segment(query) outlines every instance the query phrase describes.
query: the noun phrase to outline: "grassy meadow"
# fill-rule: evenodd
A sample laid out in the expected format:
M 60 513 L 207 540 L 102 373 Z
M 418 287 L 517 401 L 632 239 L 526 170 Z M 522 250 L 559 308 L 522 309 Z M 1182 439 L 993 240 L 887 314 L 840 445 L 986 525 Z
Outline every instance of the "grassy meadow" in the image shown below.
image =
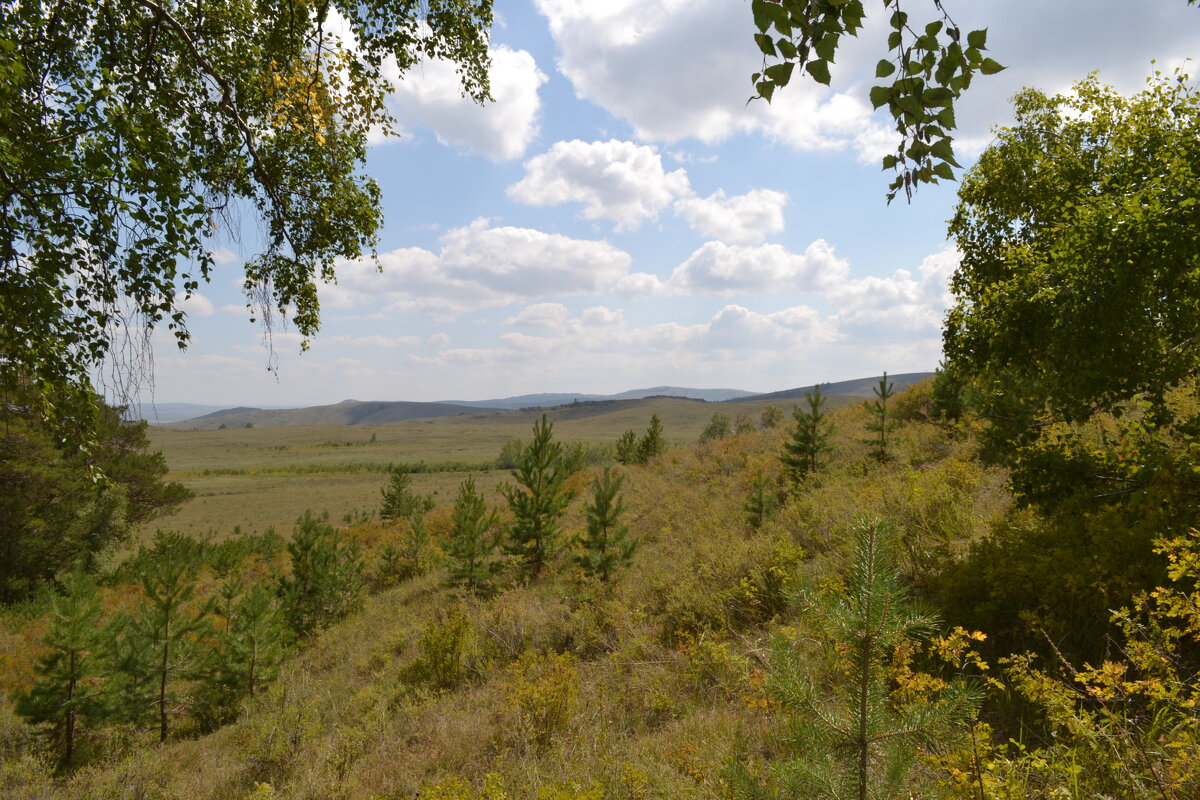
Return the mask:
M 491 502 L 497 501 L 496 486 L 510 478 L 506 470 L 482 471 L 493 463 L 505 443 L 514 438 L 528 439 L 541 411 L 511 411 L 412 420 L 377 426 L 304 426 L 192 431 L 153 427 L 148 430 L 151 448 L 163 452 L 170 470 L 167 479 L 181 482 L 197 495 L 172 515 L 154 520 L 141 530 L 142 541 L 162 527 L 194 535 L 221 538 L 238 532 L 261 532 L 270 527 L 285 533 L 305 510 L 329 514 L 332 520 L 358 519 L 378 509 L 380 488 L 387 480 L 386 469 L 393 464 L 424 464 L 439 471 L 414 473 L 413 482 L 416 491 L 432 493 L 439 505 L 450 505 L 460 482 L 467 474 L 475 474 L 478 486 Z M 643 433 L 653 413 L 660 415 L 671 448 L 694 444 L 715 412 L 727 414 L 732 422 L 741 413 L 758 422 L 768 402 L 714 404 L 675 398 L 589 403 L 546 410 L 558 440 L 611 446 L 626 429 Z

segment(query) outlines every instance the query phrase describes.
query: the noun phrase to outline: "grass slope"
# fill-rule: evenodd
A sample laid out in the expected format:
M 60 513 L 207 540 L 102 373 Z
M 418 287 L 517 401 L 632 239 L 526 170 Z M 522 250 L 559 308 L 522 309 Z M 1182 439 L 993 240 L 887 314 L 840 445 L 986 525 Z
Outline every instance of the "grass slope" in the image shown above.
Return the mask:
M 507 584 L 489 598 L 462 597 L 443 585 L 441 569 L 370 596 L 362 612 L 318 635 L 292 657 L 274 688 L 248 704 L 240 720 L 210 735 L 181 734 L 161 748 L 137 734 L 70 778 L 56 781 L 29 765 L 23 781 L 5 787 L 11 798 L 144 798 L 148 800 L 432 798 L 436 800 L 636 800 L 727 797 L 724 768 L 735 752 L 757 765 L 780 749 L 778 706 L 766 693 L 765 647 L 772 634 L 784 633 L 804 647 L 804 628 L 790 601 L 801 583 L 827 578 L 840 562 L 843 533 L 861 515 L 890 515 L 906 530 L 904 572 L 917 589 L 930 584 L 939 565 L 987 528 L 1008 506 L 1002 472 L 982 466 L 969 439 L 911 418 L 897 434 L 892 463 L 870 461 L 863 439 L 864 411 L 858 406 L 835 410 L 836 435 L 828 469 L 755 530 L 741 509 L 756 471 L 778 477 L 782 428 L 697 446 L 691 443 L 713 406 L 660 400 L 614 411 L 618 428 L 660 411 L 675 447 L 647 466 L 619 468 L 625 479 L 626 519 L 641 547 L 611 587 L 584 581 L 570 564 L 570 543 L 583 529 L 582 499 L 573 501 L 565 521 L 566 541 L 547 579 L 532 585 Z M 509 435 L 526 436 L 534 415 L 381 427 L 379 447 L 428 454 L 452 441 L 478 456 Z M 434 636 L 451 612 L 466 618 L 468 634 L 453 661 L 460 671 L 453 685 L 435 686 L 429 678 Z M 562 439 L 612 436 L 614 419 L 593 415 L 561 420 L 554 431 Z M 382 547 L 402 532 L 371 522 L 344 532 L 364 544 L 373 571 Z M 249 440 L 221 439 L 224 455 L 246 464 L 266 457 L 267 433 L 252 429 Z M 192 463 L 228 463 L 206 433 L 193 439 Z M 327 431 L 294 429 L 288 448 L 321 450 Z M 11 713 L 0 713 L 0 740 L 17 741 L 22 729 Z M 173 445 L 177 462 L 188 437 L 173 431 L 156 444 Z M 444 536 L 446 511 L 431 511 L 430 531 Z M 574 488 L 585 489 L 590 473 L 573 477 Z M 30 669 L 13 669 L 8 688 Z

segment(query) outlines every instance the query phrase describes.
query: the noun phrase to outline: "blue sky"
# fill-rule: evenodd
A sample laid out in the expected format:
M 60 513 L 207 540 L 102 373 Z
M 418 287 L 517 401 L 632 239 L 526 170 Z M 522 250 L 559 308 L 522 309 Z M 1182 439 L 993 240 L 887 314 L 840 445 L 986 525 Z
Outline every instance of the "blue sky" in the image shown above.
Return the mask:
M 751 73 L 759 66 L 748 0 L 499 0 L 492 38 L 494 103 L 480 109 L 461 99 L 450 67 L 432 62 L 405 76 L 389 99 L 402 136 L 373 145 L 366 169 L 381 185 L 386 219 L 379 243 L 381 274 L 368 262 L 342 263 L 337 285 L 322 287 L 322 332 L 306 353 L 286 328 L 272 336 L 279 371 L 270 373 L 261 328 L 250 321 L 240 289 L 244 244 L 221 242 L 215 279 L 187 304 L 194 343 L 181 354 L 155 334 L 154 387 L 143 401 L 304 406 L 353 399 L 421 400 L 470 399 L 558 391 L 608 393 L 662 384 L 768 391 L 889 372 L 932 370 L 940 359 L 940 325 L 957 256 L 944 237 L 956 185 L 921 188 L 912 204 L 887 204 L 879 156 L 894 146 L 884 114 L 872 114 L 866 97 L 886 32 L 876 20 L 839 53 L 832 88 L 793 82 L 772 104 L 748 103 Z M 1010 69 L 978 80 L 960 107 L 958 154 L 965 164 L 987 144 L 991 127 L 1010 119 L 1008 98 L 1024 85 L 1060 92 L 1092 70 L 1124 91 L 1136 91 L 1153 68 L 1170 69 L 1199 53 L 1200 11 L 1179 0 L 946 1 L 945 5 L 963 29 L 988 27 L 990 54 Z M 913 19 L 928 10 L 914 2 Z

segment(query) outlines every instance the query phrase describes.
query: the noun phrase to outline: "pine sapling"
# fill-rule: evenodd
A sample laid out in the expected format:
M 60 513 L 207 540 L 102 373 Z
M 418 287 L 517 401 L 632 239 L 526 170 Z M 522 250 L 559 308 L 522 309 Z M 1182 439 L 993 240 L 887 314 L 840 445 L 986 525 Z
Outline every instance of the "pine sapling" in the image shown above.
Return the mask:
M 451 531 L 445 549 L 449 584 L 462 587 L 468 591 L 478 593 L 486 590 L 500 567 L 500 563 L 493 557 L 502 533 L 497 524 L 499 515 L 494 509 L 489 512 L 482 496 L 477 493 L 473 476 L 462 480 L 455 503 Z
M 798 485 L 818 471 L 822 456 L 831 450 L 830 440 L 834 430 L 832 422 L 828 420 L 823 408 L 827 398 L 821 394 L 819 385 L 811 392 L 805 392 L 805 399 L 808 409 L 803 411 L 797 406 L 793 410 L 796 427 L 791 436 L 791 440 L 786 442 L 780 458 L 790 482 L 794 485 Z
M 888 402 L 895 394 L 894 386 L 887 379 L 887 374 L 885 371 L 878 386 L 873 389 L 876 399 L 866 404 L 870 416 L 865 428 L 874 435 L 865 442 L 871 446 L 871 454 L 878 462 L 884 462 L 890 459 L 890 434 L 898 427 L 898 422 L 890 412 Z
M 620 492 L 624 476 L 616 475 L 609 468 L 605 468 L 601 477 L 594 480 L 591 486 L 591 499 L 584 507 L 588 530 L 581 541 L 583 551 L 575 557 L 576 564 L 588 575 L 594 576 L 603 582 L 608 582 L 615 570 L 631 558 L 636 549 L 637 541 L 629 538 L 629 526 L 620 524 L 619 520 L 624 511 L 624 504 Z
M 552 439 L 553 426 L 543 413 L 541 420 L 534 426 L 532 442 L 520 454 L 517 467 L 512 474 L 517 486 L 505 485 L 500 488 L 508 503 L 514 518 L 505 550 L 520 560 L 522 572 L 527 579 L 540 577 L 557 546 L 560 519 L 573 496 L 564 486 L 570 470 L 561 460 L 562 445 Z
M 64 581 L 64 594 L 56 598 L 52 607 L 50 628 L 42 641 L 51 649 L 37 661 L 35 683 L 29 693 L 18 701 L 16 710 L 30 722 L 47 726 L 52 751 L 57 755 L 60 766 L 69 767 L 74 761 L 80 726 L 87 721 L 104 719 L 104 631 L 100 625 L 101 609 L 95 582 L 80 571 Z

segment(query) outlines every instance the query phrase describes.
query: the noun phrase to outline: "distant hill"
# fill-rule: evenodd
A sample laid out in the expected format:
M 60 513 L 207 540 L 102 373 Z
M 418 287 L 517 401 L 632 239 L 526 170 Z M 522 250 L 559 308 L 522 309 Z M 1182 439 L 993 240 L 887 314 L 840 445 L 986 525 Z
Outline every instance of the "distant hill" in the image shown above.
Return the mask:
M 878 386 L 881 376 L 820 384 L 822 393 L 831 397 L 874 397 L 873 389 Z M 733 399 L 729 401 L 734 403 L 751 401 L 770 400 L 803 399 L 805 393 L 813 390 L 815 385 Z M 935 372 L 917 372 L 888 375 L 889 382 L 893 384 L 896 391 L 901 391 L 911 385 L 933 377 Z
M 578 402 L 636 399 L 661 396 L 668 396 L 717 402 L 738 398 L 754 396 L 752 392 L 726 388 L 702 389 L 668 386 L 660 386 L 648 388 L 630 390 L 616 394 L 560 393 L 544 393 L 475 401 L 449 400 L 441 402 L 478 408 L 522 409 L 560 406 Z
M 225 409 L 196 418 L 170 423 L 163 427 L 187 430 L 210 430 L 219 428 L 223 425 L 228 428 L 293 426 L 304 425 L 376 425 L 415 419 L 447 416 L 485 411 L 499 411 L 505 409 L 472 407 L 456 404 L 400 401 L 360 401 L 348 400 L 337 404 L 293 409 L 260 409 L 238 408 Z

